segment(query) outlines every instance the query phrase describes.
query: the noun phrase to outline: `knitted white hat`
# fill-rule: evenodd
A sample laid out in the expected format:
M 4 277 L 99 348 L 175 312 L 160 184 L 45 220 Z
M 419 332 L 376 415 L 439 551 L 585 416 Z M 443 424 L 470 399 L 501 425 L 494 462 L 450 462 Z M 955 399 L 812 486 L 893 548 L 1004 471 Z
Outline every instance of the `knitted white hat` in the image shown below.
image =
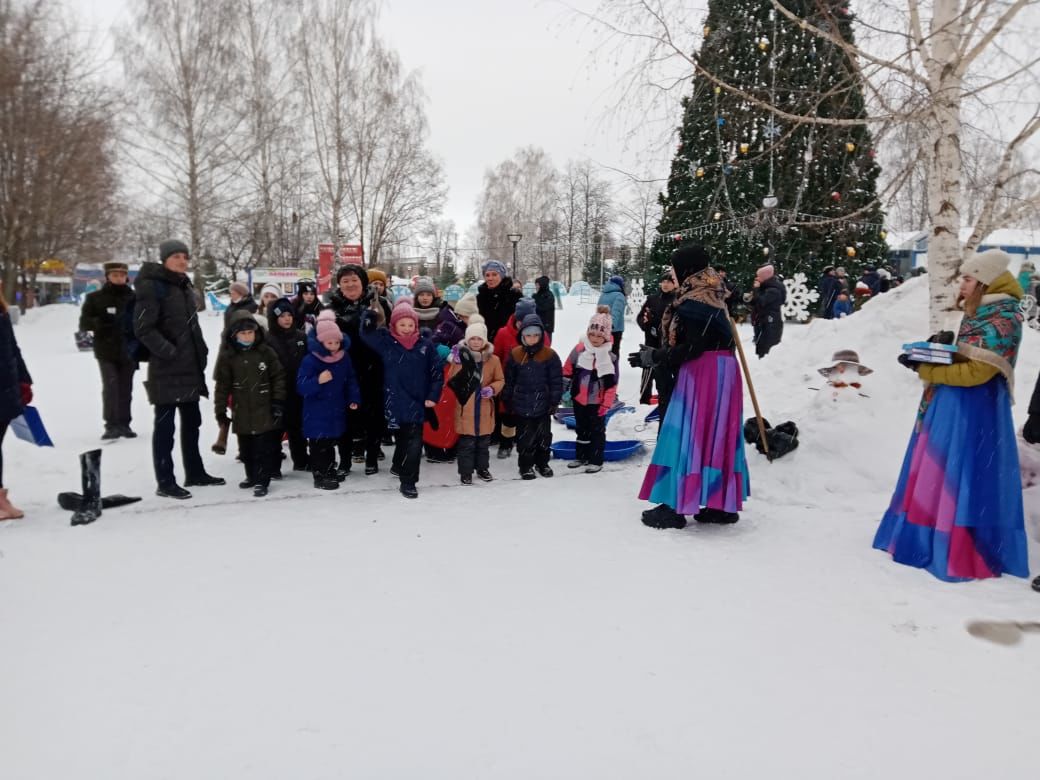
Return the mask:
M 991 249 L 975 254 L 962 264 L 959 274 L 971 276 L 983 284 L 990 285 L 1003 273 L 1007 271 L 1010 261 L 1010 256 L 1001 249 Z
M 468 325 L 465 331 L 465 338 L 468 342 L 469 338 L 479 337 L 485 342 L 487 342 L 488 331 L 484 319 L 478 314 L 469 315 Z
M 456 302 L 454 307 L 456 314 L 462 317 L 470 317 L 477 313 L 478 309 L 476 296 L 472 293 L 468 293 Z

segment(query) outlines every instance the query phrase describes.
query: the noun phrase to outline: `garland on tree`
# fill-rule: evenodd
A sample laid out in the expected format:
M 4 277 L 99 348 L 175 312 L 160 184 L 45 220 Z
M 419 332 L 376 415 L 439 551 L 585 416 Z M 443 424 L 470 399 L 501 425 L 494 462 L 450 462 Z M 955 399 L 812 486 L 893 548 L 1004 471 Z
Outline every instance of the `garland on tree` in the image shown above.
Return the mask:
M 727 87 L 698 72 L 693 79 L 692 94 L 684 98 L 678 149 L 672 162 L 667 191 L 659 197 L 664 210 L 647 264 L 646 279 L 653 286 L 675 248 L 693 239 L 710 248 L 715 263 L 726 267 L 731 277 L 747 284 L 758 266 L 770 261 L 783 274 L 804 273 L 814 281 L 826 265 L 846 265 L 853 274 L 861 266 L 883 264 L 887 256 L 883 214 L 875 196 L 878 167 L 870 133 L 864 123 L 846 127 L 780 121 L 769 109 L 729 90 L 737 90 L 793 115 L 860 120 L 867 115 L 859 73 L 843 49 L 777 12 L 769 0 L 710 0 L 704 28 L 704 43 L 696 56 L 698 64 Z M 852 15 L 846 0 L 781 0 L 792 15 L 853 44 Z

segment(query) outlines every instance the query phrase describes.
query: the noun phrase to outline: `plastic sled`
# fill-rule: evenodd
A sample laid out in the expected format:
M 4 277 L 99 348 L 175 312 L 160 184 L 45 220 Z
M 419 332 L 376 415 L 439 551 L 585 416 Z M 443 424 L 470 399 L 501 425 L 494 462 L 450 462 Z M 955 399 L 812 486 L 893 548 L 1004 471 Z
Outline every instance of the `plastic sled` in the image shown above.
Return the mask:
M 660 410 L 659 406 L 655 406 L 646 416 L 644 422 L 648 424 L 660 421 Z
M 613 415 L 619 412 L 628 413 L 635 412 L 635 408 L 628 406 L 618 406 L 616 405 L 610 409 L 604 417 L 604 423 L 608 422 Z M 575 415 L 571 414 L 564 417 L 561 421 L 570 429 L 576 428 L 576 420 Z
M 643 443 L 638 440 L 623 440 L 619 441 L 607 441 L 605 445 L 604 461 L 620 461 L 628 458 L 643 448 Z M 573 460 L 576 455 L 576 441 L 562 441 L 551 444 L 551 448 L 554 458 L 564 460 Z

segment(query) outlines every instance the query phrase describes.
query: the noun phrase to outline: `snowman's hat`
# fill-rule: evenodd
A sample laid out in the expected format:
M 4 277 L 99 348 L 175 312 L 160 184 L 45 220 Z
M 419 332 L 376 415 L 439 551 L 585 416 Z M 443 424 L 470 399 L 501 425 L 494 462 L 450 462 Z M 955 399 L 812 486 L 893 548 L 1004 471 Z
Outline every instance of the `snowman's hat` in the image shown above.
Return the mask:
M 829 377 L 834 370 L 840 365 L 844 364 L 856 367 L 860 376 L 865 376 L 873 373 L 873 369 L 861 364 L 858 353 L 853 350 L 839 350 L 833 354 L 832 361 L 830 365 L 818 369 L 819 373 L 825 377 Z

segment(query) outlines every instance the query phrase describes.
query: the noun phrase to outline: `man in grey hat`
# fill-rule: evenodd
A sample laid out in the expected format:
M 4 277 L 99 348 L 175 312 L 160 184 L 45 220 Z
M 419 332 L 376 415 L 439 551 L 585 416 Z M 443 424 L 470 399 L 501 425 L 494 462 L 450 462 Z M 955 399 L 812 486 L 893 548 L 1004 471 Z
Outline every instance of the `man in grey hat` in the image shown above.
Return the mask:
M 136 280 L 137 303 L 135 309 L 134 334 L 150 353 L 146 390 L 155 410 L 155 421 L 152 440 L 153 458 L 159 496 L 181 499 L 191 498 L 191 493 L 177 484 L 174 473 L 173 452 L 176 413 L 180 413 L 180 441 L 186 486 L 224 485 L 226 480 L 206 474 L 198 447 L 199 429 L 201 425 L 200 398 L 208 396 L 205 374 L 208 352 L 198 321 L 197 297 L 189 275 L 189 249 L 182 241 L 168 240 L 159 245 L 160 263 L 143 263 Z

